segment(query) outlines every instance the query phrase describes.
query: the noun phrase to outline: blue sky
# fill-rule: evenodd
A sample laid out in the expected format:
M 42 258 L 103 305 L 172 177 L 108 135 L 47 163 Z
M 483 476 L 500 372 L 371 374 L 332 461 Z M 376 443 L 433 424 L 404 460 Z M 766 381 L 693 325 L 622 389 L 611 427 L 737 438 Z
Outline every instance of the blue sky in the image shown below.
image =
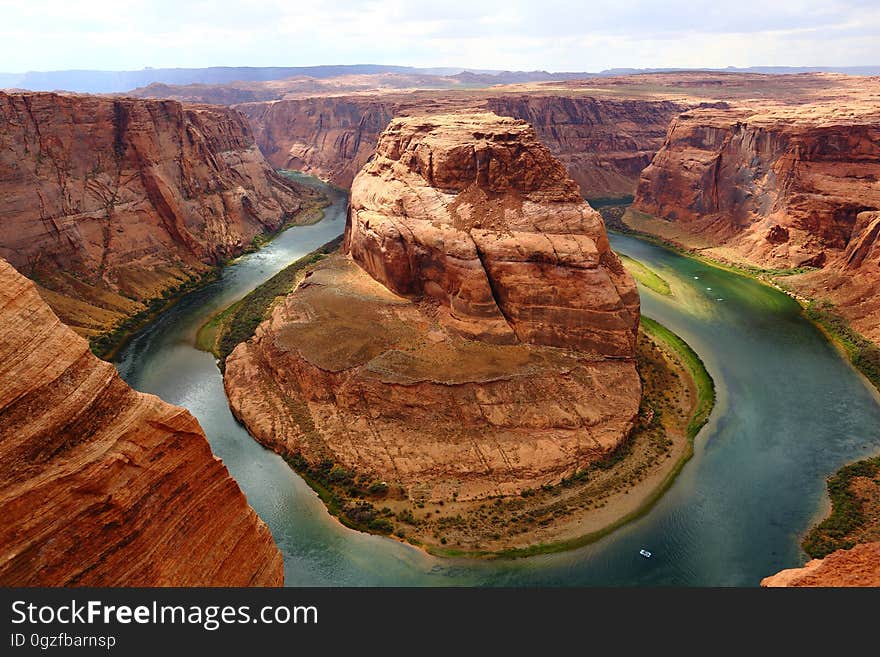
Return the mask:
M 283 66 L 364 63 L 560 71 L 594 71 L 614 67 L 710 67 L 764 65 L 839 66 L 880 63 L 880 0 L 737 0 L 733 2 L 699 0 L 654 2 L 627 0 L 572 1 L 556 0 L 447 0 L 443 2 L 278 0 L 0 0 L 0 70 L 8 72 L 81 68 L 120 70 L 153 67 L 199 67 L 217 65 Z

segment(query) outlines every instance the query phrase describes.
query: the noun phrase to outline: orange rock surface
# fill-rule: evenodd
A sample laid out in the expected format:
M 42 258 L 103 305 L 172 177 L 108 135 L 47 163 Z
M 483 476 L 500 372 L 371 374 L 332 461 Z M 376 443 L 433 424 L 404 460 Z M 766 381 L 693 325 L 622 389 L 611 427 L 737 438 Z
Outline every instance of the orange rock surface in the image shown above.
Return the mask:
M 784 570 L 774 575 L 763 579 L 760 586 L 767 587 L 880 587 L 880 542 L 859 544 L 849 550 L 837 550 L 824 558 L 811 560 L 804 567 Z
M 639 407 L 640 385 L 632 355 L 638 320 L 638 296 L 633 281 L 610 250 L 601 217 L 579 198 L 577 187 L 525 123 L 484 113 L 395 119 L 381 136 L 376 155 L 353 183 L 346 242 L 351 257 L 334 256 L 317 266 L 299 287 L 273 310 L 251 341 L 239 345 L 226 361 L 225 382 L 231 408 L 258 440 L 284 454 L 298 454 L 311 463 L 329 460 L 349 471 L 400 486 L 414 499 L 477 499 L 496 494 L 511 494 L 558 479 L 608 454 L 628 436 Z
M 135 392 L 122 381 L 113 366 L 92 356 L 86 341 L 62 324 L 40 297 L 33 284 L 0 259 L 0 529 L 0 584 L 7 586 L 232 586 L 281 585 L 284 565 L 267 527 L 256 515 L 220 460 L 214 457 L 197 421 L 184 409 L 167 404 L 154 396 Z
M 185 106 L 173 101 L 151 101 L 25 92 L 0 94 L 0 255 L 38 284 L 45 299 L 64 321 L 85 335 L 99 333 L 146 307 L 145 302 L 205 272 L 225 259 L 242 252 L 257 234 L 275 230 L 294 216 L 311 193 L 276 174 L 264 160 L 242 115 L 223 107 Z

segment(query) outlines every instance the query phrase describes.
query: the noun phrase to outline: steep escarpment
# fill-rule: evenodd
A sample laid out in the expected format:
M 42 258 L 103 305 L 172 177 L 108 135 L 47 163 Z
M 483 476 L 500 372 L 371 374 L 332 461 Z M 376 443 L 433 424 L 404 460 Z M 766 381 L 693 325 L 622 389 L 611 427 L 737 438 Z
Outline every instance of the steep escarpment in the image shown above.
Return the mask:
M 822 559 L 811 560 L 804 567 L 784 570 L 762 580 L 761 587 L 880 587 L 880 542 L 861 544 L 847 550 L 838 550 Z
M 242 252 L 257 235 L 274 230 L 293 219 L 314 194 L 280 177 L 270 168 L 257 147 L 242 115 L 227 108 L 183 105 L 172 101 L 151 101 L 37 93 L 0 93 L 0 255 L 40 286 L 40 292 L 62 319 L 83 335 L 96 335 L 146 308 L 147 302 L 194 280 L 225 259 Z
M 841 101 L 834 103 L 769 108 L 761 111 L 748 107 L 717 107 L 696 109 L 683 114 L 672 123 L 665 144 L 642 175 L 633 207 L 645 214 L 633 213 L 626 219 L 631 226 L 697 248 L 714 257 L 773 270 L 797 268 L 819 269 L 784 278 L 783 284 L 806 297 L 832 302 L 857 330 L 877 341 L 880 336 L 880 307 L 876 302 L 880 271 L 876 242 L 878 231 L 876 220 L 880 202 L 880 115 L 875 104 Z
M 236 106 L 248 119 L 253 129 L 256 141 L 269 162 L 277 168 L 300 170 L 327 180 L 339 186 L 348 187 L 356 174 L 373 152 L 378 135 L 399 111 L 401 104 L 380 98 L 338 97 L 315 97 L 302 99 L 243 104 Z
M 273 166 L 305 170 L 346 188 L 372 154 L 379 134 L 393 117 L 422 115 L 447 111 L 489 110 L 499 115 L 525 120 L 533 126 L 539 138 L 564 165 L 587 197 L 619 197 L 633 194 L 639 174 L 662 144 L 670 119 L 689 105 L 669 100 L 618 100 L 569 95 L 503 94 L 472 95 L 424 92 L 406 95 L 382 94 L 362 96 L 313 97 L 236 106 L 250 119 L 260 146 Z
M 0 582 L 5 586 L 225 586 L 281 585 L 284 565 L 268 529 L 256 515 L 221 462 L 213 456 L 198 422 L 184 409 L 167 404 L 156 397 L 135 392 L 122 381 L 113 366 L 93 357 L 85 340 L 63 325 L 39 296 L 33 284 L 0 259 L 0 485 Z
M 396 118 L 382 134 L 375 155 L 354 180 L 346 236 L 347 255 L 334 255 L 320 262 L 291 294 L 278 303 L 251 341 L 240 344 L 226 360 L 225 383 L 232 409 L 257 439 L 279 452 L 310 477 L 368 500 L 380 500 L 408 523 L 416 504 L 478 502 L 492 495 L 509 496 L 554 483 L 612 454 L 629 436 L 638 412 L 641 388 L 634 361 L 639 310 L 635 284 L 610 249 L 600 216 L 580 199 L 577 186 L 524 122 L 485 113 Z M 356 526 L 389 532 L 395 524 L 366 501 L 347 506 L 336 497 L 337 511 Z

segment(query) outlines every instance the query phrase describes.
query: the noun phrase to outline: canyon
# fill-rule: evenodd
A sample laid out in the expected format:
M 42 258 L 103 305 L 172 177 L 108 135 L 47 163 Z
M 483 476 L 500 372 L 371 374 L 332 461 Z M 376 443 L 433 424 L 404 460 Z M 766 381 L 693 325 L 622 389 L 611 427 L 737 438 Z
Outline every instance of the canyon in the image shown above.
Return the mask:
M 91 355 L 87 341 L 63 324 L 40 297 L 34 284 L 0 259 L 0 515 L 0 583 L 5 586 L 276 586 L 283 582 L 283 562 L 267 527 L 256 515 L 220 460 L 214 457 L 199 424 L 185 409 L 168 404 L 154 396 L 135 392 L 122 381 L 113 366 Z
M 728 106 L 695 109 L 679 116 L 671 125 L 666 142 L 641 177 L 633 206 L 636 211 L 625 219 L 631 227 L 669 239 L 715 259 L 791 275 L 777 277 L 778 283 L 806 298 L 831 301 L 857 331 L 875 341 L 880 339 L 880 312 L 876 292 L 880 277 L 880 261 L 877 256 L 878 210 L 880 206 L 880 109 L 876 102 L 820 103 L 790 107 L 755 108 Z
M 248 125 L 238 112 L 224 107 L 184 105 L 168 100 L 138 100 L 40 93 L 0 93 L 0 256 L 38 284 L 41 295 L 64 322 L 86 337 L 102 336 L 133 316 L 146 314 L 152 303 L 192 286 L 225 260 L 244 251 L 256 239 L 306 215 L 302 211 L 317 203 L 314 192 L 286 180 L 269 167 L 256 145 Z

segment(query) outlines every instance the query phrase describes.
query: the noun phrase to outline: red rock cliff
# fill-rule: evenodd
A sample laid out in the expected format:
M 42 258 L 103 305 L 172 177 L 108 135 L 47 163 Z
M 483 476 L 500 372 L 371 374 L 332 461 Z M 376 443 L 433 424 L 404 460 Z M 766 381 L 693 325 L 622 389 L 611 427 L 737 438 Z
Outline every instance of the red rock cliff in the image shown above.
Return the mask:
M 721 106 L 692 110 L 673 121 L 664 145 L 641 177 L 634 207 L 658 218 L 659 222 L 635 214 L 630 221 L 633 226 L 699 248 L 716 257 L 771 269 L 810 266 L 820 270 L 784 278 L 784 285 L 807 297 L 833 302 L 861 334 L 880 341 L 880 255 L 877 244 L 877 211 L 880 207 L 880 115 L 875 104 L 842 99 L 835 103 L 773 107 L 760 111 L 746 107 L 728 108 Z
M 763 579 L 760 585 L 766 587 L 880 587 L 880 542 L 859 544 L 849 550 L 838 550 L 822 559 L 811 560 L 802 568 L 787 569 Z
M 284 563 L 268 529 L 256 515 L 222 463 L 214 457 L 197 421 L 186 410 L 167 404 L 156 397 L 135 392 L 120 379 L 114 367 L 91 356 L 87 342 L 61 323 L 39 296 L 33 284 L 0 259 L 0 535 L 0 584 L 7 586 L 230 586 L 281 585 Z
M 86 335 L 104 331 L 122 318 L 143 309 L 145 301 L 209 269 L 227 257 L 240 253 L 257 234 L 276 229 L 301 208 L 308 192 L 290 184 L 271 169 L 256 146 L 246 121 L 235 111 L 222 107 L 185 106 L 173 101 L 151 101 L 37 93 L 0 93 L 0 255 L 41 286 L 41 293 L 64 321 Z
M 393 120 L 380 137 L 375 155 L 353 182 L 345 245 L 354 260 L 384 286 L 400 295 L 432 298 L 448 310 L 450 322 L 465 336 L 506 343 L 518 341 L 560 347 L 571 347 L 608 356 L 633 357 L 638 318 L 638 294 L 610 248 L 600 215 L 582 201 L 578 187 L 526 123 L 489 114 L 467 114 Z
M 848 246 L 859 212 L 880 208 L 880 116 L 875 109 L 853 113 L 828 107 L 803 106 L 795 108 L 777 108 L 762 112 L 746 108 L 701 108 L 683 114 L 672 123 L 666 141 L 640 179 L 635 205 L 636 209 L 685 225 L 685 229 L 755 264 L 779 268 L 796 266 L 825 252 L 840 252 Z

